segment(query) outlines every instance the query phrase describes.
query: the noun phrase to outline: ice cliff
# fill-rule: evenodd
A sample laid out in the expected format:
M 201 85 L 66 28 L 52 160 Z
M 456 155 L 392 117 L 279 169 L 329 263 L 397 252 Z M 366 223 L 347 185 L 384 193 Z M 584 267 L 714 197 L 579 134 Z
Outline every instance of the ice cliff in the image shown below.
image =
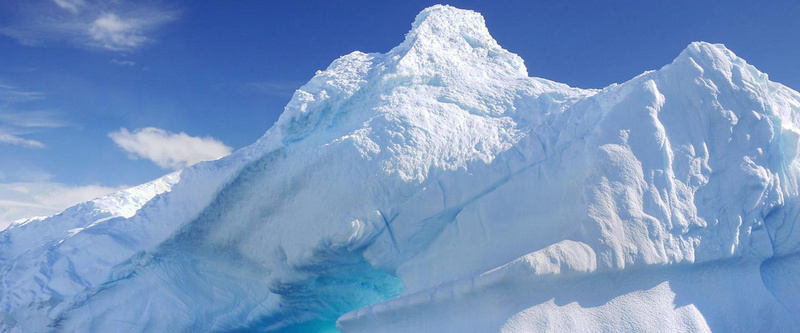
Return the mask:
M 221 160 L 203 163 L 144 185 L 73 207 L 56 216 L 17 223 L 0 234 L 0 330 L 14 332 L 65 331 L 115 332 L 228 331 L 457 332 L 606 331 L 800 331 L 800 226 L 800 203 L 800 94 L 768 78 L 722 45 L 692 42 L 671 64 L 601 90 L 578 89 L 529 75 L 522 59 L 502 48 L 490 35 L 479 13 L 438 5 L 419 13 L 403 43 L 384 54 L 351 53 L 338 59 L 296 92 L 277 122 L 259 141 Z

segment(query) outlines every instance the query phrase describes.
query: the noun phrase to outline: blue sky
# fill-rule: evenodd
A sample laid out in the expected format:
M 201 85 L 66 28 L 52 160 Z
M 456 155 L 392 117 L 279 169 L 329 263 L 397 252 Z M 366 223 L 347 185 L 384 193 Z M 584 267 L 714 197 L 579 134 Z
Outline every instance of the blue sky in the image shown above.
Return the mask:
M 21 214 L 49 214 L 75 202 L 122 187 L 142 183 L 189 164 L 222 155 L 255 141 L 274 123 L 294 90 L 335 59 L 352 51 L 385 52 L 401 42 L 417 12 L 438 1 L 192 1 L 30 0 L 0 2 L 0 224 Z M 501 45 L 524 58 L 530 74 L 580 87 L 600 88 L 667 64 L 690 42 L 698 40 L 723 43 L 777 81 L 800 89 L 800 1 L 450 1 L 450 5 L 479 11 L 485 16 L 488 28 Z

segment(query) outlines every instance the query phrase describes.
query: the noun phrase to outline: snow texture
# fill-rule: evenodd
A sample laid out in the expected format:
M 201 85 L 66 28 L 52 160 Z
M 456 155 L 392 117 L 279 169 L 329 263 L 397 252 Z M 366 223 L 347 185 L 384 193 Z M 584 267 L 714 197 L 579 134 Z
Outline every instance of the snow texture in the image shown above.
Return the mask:
M 768 78 L 722 45 L 693 42 L 671 64 L 601 90 L 585 90 L 529 76 L 522 59 L 499 46 L 489 33 L 479 13 L 436 5 L 419 13 L 403 43 L 384 54 L 351 53 L 338 59 L 296 92 L 278 121 L 259 141 L 222 159 L 201 163 L 147 184 L 73 207 L 58 215 L 17 224 L 0 233 L 0 330 L 14 332 L 62 331 L 133 332 L 214 331 L 476 332 L 583 331 L 800 331 L 800 228 L 794 228 L 800 219 L 800 94 Z

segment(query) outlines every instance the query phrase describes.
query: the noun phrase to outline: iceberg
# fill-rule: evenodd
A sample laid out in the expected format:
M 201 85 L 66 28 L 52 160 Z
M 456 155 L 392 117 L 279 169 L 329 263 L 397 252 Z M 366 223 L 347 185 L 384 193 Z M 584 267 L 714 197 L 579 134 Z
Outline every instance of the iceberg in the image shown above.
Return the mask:
M 339 58 L 296 91 L 277 122 L 258 141 L 222 159 L 201 163 L 147 184 L 73 207 L 58 215 L 19 222 L 0 233 L 0 330 L 10 332 L 72 331 L 125 332 L 209 331 L 318 332 L 745 331 L 796 331 L 800 325 L 800 229 L 800 155 L 800 93 L 773 81 L 722 45 L 695 41 L 669 65 L 603 89 L 581 89 L 529 75 L 522 59 L 498 45 L 477 12 L 439 5 L 421 11 L 402 43 L 385 54 L 354 52 Z

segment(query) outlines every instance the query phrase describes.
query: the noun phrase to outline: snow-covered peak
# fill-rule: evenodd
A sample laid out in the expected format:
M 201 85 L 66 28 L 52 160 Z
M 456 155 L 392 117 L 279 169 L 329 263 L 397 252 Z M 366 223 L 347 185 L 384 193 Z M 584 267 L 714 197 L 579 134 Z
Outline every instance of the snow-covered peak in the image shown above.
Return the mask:
M 689 61 L 690 59 L 704 69 L 730 70 L 731 66 L 743 66 L 747 65 L 745 60 L 739 57 L 732 51 L 723 44 L 719 43 L 712 43 L 700 41 L 696 41 L 689 44 L 673 62 Z M 748 65 L 751 68 L 755 70 L 755 68 Z
M 374 107 L 381 104 L 373 95 L 360 93 L 366 85 L 370 85 L 369 90 L 388 96 L 402 88 L 425 89 L 420 95 L 436 98 L 441 101 L 451 101 L 475 113 L 499 115 L 511 109 L 511 94 L 499 100 L 480 96 L 480 92 L 514 89 L 509 87 L 520 81 L 525 81 L 524 87 L 529 86 L 526 66 L 520 57 L 502 48 L 489 33 L 482 15 L 473 11 L 442 5 L 437 5 L 421 11 L 402 43 L 385 54 L 370 54 L 356 52 L 343 56 L 335 61 L 324 71 L 319 71 L 311 81 L 297 90 L 276 125 L 284 142 L 297 141 L 323 128 L 330 128 L 342 113 L 341 107 L 353 108 L 353 103 L 368 103 L 358 112 L 375 113 L 380 111 Z M 553 86 L 541 80 L 542 90 L 564 90 L 565 86 Z
M 497 51 L 503 50 L 490 34 L 483 17 L 480 13 L 469 10 L 465 10 L 445 5 L 435 5 L 424 10 L 418 14 L 410 30 L 406 35 L 404 43 L 399 48 L 412 46 L 432 52 L 441 52 L 448 51 L 446 47 L 455 47 L 461 49 L 473 48 Z
M 388 55 L 400 58 L 397 65 L 399 74 L 420 75 L 424 77 L 439 75 L 442 79 L 485 78 L 500 75 L 514 77 L 527 77 L 527 70 L 522 59 L 518 56 L 502 48 L 490 34 L 482 15 L 476 12 L 443 5 L 436 5 L 423 10 L 416 18 L 403 43 L 388 53 Z
M 181 171 L 176 171 L 149 182 L 124 190 L 101 197 L 92 200 L 98 210 L 109 213 L 112 217 L 119 217 L 130 218 L 146 203 L 156 196 L 163 193 L 170 191 L 171 187 L 180 181 Z
M 447 5 L 434 5 L 423 10 L 417 15 L 412 25 L 411 31 L 406 36 L 407 41 L 408 40 L 418 36 L 425 36 L 431 38 L 439 38 L 468 37 L 473 40 L 486 46 L 498 48 L 499 46 L 492 38 L 485 24 L 485 20 L 481 14 L 470 10 L 461 9 Z
M 713 44 L 705 42 L 693 42 L 676 58 L 670 66 L 683 68 L 693 72 L 697 76 L 704 77 L 738 90 L 756 90 L 758 85 L 764 85 L 768 80 L 767 74 L 761 72 L 741 58 L 722 44 Z

